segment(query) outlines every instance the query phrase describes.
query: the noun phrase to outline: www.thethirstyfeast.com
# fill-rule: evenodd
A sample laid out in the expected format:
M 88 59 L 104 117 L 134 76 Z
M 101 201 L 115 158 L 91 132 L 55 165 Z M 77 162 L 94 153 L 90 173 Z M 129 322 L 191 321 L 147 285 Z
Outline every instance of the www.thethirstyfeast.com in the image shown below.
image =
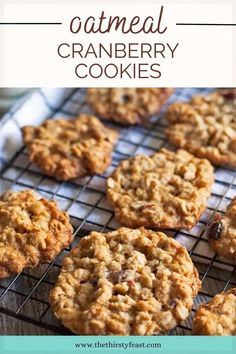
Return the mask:
M 111 33 L 115 31 L 123 36 L 129 33 L 133 35 L 138 39 L 138 34 L 161 35 L 167 31 L 167 27 L 163 23 L 163 12 L 164 8 L 162 5 L 156 17 L 148 16 L 142 19 L 139 15 L 131 18 L 116 16 L 106 16 L 103 10 L 99 17 L 89 16 L 84 19 L 78 16 L 74 17 L 70 23 L 70 32 L 74 34 L 80 34 L 79 39 L 82 33 L 86 35 L 93 35 L 93 42 L 89 42 L 85 41 L 83 36 L 83 41 L 70 43 L 66 42 L 60 43 L 57 48 L 57 53 L 61 59 L 76 59 L 75 73 L 77 77 L 81 79 L 89 77 L 94 79 L 106 77 L 110 79 L 117 78 L 131 78 L 146 79 L 150 78 L 157 79 L 161 77 L 161 61 L 167 59 L 174 59 L 179 43 L 157 42 L 144 42 L 136 41 L 127 43 L 121 41 L 117 42 L 107 41 L 106 34 Z M 96 33 L 104 35 L 104 43 L 96 42 L 95 37 Z

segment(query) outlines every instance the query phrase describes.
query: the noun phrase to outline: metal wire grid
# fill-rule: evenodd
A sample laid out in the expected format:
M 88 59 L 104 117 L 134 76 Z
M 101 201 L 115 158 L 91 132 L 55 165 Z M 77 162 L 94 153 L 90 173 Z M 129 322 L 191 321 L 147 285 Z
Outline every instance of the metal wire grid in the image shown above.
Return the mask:
M 114 151 L 112 164 L 103 175 L 78 179 L 71 182 L 58 183 L 52 178 L 47 177 L 41 174 L 37 167 L 29 162 L 26 149 L 24 147 L 17 151 L 10 161 L 5 161 L 0 174 L 0 184 L 4 190 L 10 188 L 16 190 L 31 188 L 50 199 L 54 198 L 62 209 L 68 211 L 74 228 L 75 239 L 71 246 L 60 253 L 54 261 L 31 270 L 24 270 L 22 273 L 0 282 L 0 313 L 16 318 L 60 334 L 65 334 L 69 333 L 56 319 L 52 313 L 48 301 L 48 293 L 53 286 L 60 271 L 62 259 L 79 240 L 83 236 L 90 230 L 108 231 L 120 227 L 115 220 L 112 210 L 106 201 L 105 192 L 105 182 L 107 177 L 120 161 L 138 153 L 152 153 L 162 147 L 172 148 L 166 140 L 164 133 L 166 123 L 161 112 L 158 116 L 154 117 L 152 122 L 143 127 L 138 126 L 126 128 L 105 122 L 109 125 L 119 130 L 120 136 L 118 143 Z M 183 324 L 176 327 L 170 334 L 175 335 L 189 335 L 191 331 L 191 324 L 194 313 L 199 304 L 208 301 L 217 293 L 236 286 L 235 266 L 229 262 L 221 260 L 209 249 L 205 233 L 207 226 L 216 212 L 222 213 L 229 202 L 236 193 L 236 170 L 217 168 L 215 172 L 215 182 L 212 195 L 209 201 L 207 209 L 196 226 L 189 232 L 182 230 L 175 232 L 165 231 L 186 246 L 198 270 L 203 283 L 193 309 L 188 320 Z M 59 107 L 53 109 L 48 102 L 42 90 L 38 90 L 49 110 L 50 114 L 45 119 L 61 116 L 73 116 L 81 112 L 89 113 L 89 109 L 85 104 L 85 89 L 74 89 L 64 100 Z M 190 96 L 199 92 L 203 93 L 209 91 L 205 89 L 178 89 L 168 102 L 189 99 Z M 13 120 L 17 123 L 16 116 L 24 101 L 9 114 L 6 119 Z M 22 335 L 24 325 L 22 321 Z

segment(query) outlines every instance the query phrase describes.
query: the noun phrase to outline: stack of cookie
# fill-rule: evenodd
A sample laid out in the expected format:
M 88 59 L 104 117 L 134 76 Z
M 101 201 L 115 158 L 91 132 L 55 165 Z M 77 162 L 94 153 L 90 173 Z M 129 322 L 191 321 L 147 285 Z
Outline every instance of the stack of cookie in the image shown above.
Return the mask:
M 57 317 L 74 333 L 94 335 L 150 335 L 168 332 L 188 317 L 201 284 L 197 271 L 186 249 L 176 241 L 156 229 L 190 229 L 195 225 L 206 208 L 214 178 L 213 164 L 226 164 L 236 167 L 236 127 L 234 120 L 236 107 L 235 90 L 221 90 L 203 97 L 195 97 L 188 103 L 177 103 L 170 106 L 166 115 L 170 125 L 166 132 L 170 140 L 182 149 L 175 152 L 163 149 L 150 156 L 137 155 L 121 162 L 107 181 L 107 196 L 122 227 L 106 234 L 93 232 L 81 241 L 64 260 L 61 272 L 54 288 L 50 294 L 50 302 Z M 55 203 L 40 197 L 31 191 L 7 192 L 0 200 L 0 279 L 22 271 L 26 267 L 34 267 L 43 262 L 53 260 L 60 251 L 72 242 L 73 234 L 68 215 L 58 209 Z M 30 159 L 46 174 L 62 181 L 103 173 L 111 162 L 112 151 L 118 136 L 116 131 L 107 127 L 96 117 L 84 114 L 74 119 L 48 120 L 39 127 L 23 127 L 24 141 L 28 148 Z M 87 101 L 99 117 L 127 125 L 146 123 L 152 115 L 160 111 L 173 91 L 172 89 L 88 89 Z M 209 230 L 210 244 L 221 255 L 236 260 L 236 239 L 234 231 L 235 200 L 224 217 L 215 219 Z M 203 325 L 208 310 L 215 317 L 215 299 L 213 305 L 209 304 L 199 310 L 194 323 L 194 334 L 228 334 L 236 331 L 236 324 L 232 322 L 230 332 L 219 314 L 226 314 L 228 308 L 217 312 L 217 326 L 212 330 Z M 227 303 L 233 303 L 235 308 L 235 292 L 231 291 L 227 297 Z

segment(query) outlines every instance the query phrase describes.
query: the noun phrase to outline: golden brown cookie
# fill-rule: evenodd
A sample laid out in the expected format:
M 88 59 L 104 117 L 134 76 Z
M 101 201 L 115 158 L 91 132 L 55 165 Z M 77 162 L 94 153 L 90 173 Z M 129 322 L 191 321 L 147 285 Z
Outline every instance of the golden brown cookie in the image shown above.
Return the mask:
M 15 273 L 19 273 L 25 268 L 31 268 L 35 267 L 39 264 L 48 261 L 52 261 L 60 251 L 71 243 L 73 238 L 73 229 L 69 222 L 69 218 L 67 214 L 59 210 L 55 202 L 42 198 L 32 191 L 27 190 L 18 192 L 8 191 L 0 199 L 0 279 L 8 277 Z
M 200 306 L 196 313 L 193 323 L 193 334 L 198 335 L 226 336 L 231 335 L 236 335 L 236 287 L 224 293 L 218 294 L 208 303 L 204 305 Z
M 191 154 L 184 150 L 180 150 L 173 152 L 162 148 L 160 151 L 150 156 L 138 155 L 121 162 L 107 181 L 107 193 L 108 199 L 114 208 L 116 216 L 122 225 L 134 228 L 141 226 L 152 228 L 190 229 L 196 224 L 207 205 L 207 201 L 211 191 L 211 187 L 214 181 L 213 168 L 208 160 L 196 158 Z
M 213 250 L 220 256 L 230 260 L 236 263 L 236 196 L 227 207 L 226 212 L 224 216 L 220 216 L 219 214 L 216 214 L 215 218 L 208 230 L 208 237 L 209 243 Z
M 56 315 L 66 327 L 76 334 L 87 335 L 148 335 L 165 333 L 187 318 L 192 307 L 194 299 L 201 285 L 197 272 L 186 249 L 175 240 L 167 237 L 164 233 L 150 231 L 143 228 L 134 230 L 126 228 L 121 228 L 115 231 L 105 234 L 94 232 L 81 240 L 78 247 L 72 250 L 68 257 L 64 259 L 62 269 L 56 284 L 50 294 L 50 302 Z
M 118 137 L 117 132 L 104 126 L 96 117 L 88 115 L 82 114 L 78 118 L 67 120 L 63 119 L 55 120 L 47 120 L 39 127 L 27 126 L 22 128 L 24 141 L 28 148 L 30 156 L 30 160 L 38 165 L 41 170 L 46 174 L 54 177 L 59 180 L 66 180 L 104 172 L 111 162 L 111 158 L 113 147 Z
M 159 112 L 162 106 L 168 99 L 175 89 L 169 88 L 90 88 L 87 92 L 87 101 L 96 114 L 97 114 L 102 118 L 113 120 L 122 124 L 139 124 L 147 122 L 150 116 Z
M 181 102 L 172 104 L 167 111 L 166 117 L 170 124 L 166 131 L 167 136 L 172 143 L 187 150 L 197 156 L 209 159 L 213 164 L 220 165 L 226 165 L 236 167 L 236 88 L 232 89 L 224 89 L 218 90 L 205 96 L 196 96 L 186 103 Z

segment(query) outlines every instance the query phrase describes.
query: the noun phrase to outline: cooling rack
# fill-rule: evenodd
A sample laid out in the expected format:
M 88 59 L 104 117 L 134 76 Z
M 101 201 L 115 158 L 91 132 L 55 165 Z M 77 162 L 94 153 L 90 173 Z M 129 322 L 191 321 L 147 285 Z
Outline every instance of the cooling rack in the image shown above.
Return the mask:
M 75 236 L 74 242 L 71 246 L 60 253 L 52 263 L 48 263 L 31 270 L 25 270 L 21 273 L 6 280 L 0 281 L 0 316 L 11 317 L 20 320 L 20 333 L 13 332 L 9 329 L 9 334 L 24 334 L 24 321 L 39 327 L 42 333 L 50 331 L 56 334 L 70 334 L 67 330 L 60 324 L 52 313 L 48 300 L 49 291 L 53 286 L 60 271 L 62 261 L 71 248 L 77 244 L 80 238 L 89 233 L 90 229 L 104 232 L 115 229 L 120 226 L 115 219 L 111 208 L 106 200 L 105 188 L 106 178 L 122 159 L 126 159 L 135 154 L 150 154 L 163 147 L 174 149 L 168 143 L 165 137 L 164 131 L 166 124 L 163 113 L 167 106 L 145 126 L 125 127 L 116 124 L 104 123 L 118 130 L 120 137 L 113 154 L 112 164 L 104 174 L 61 183 L 42 174 L 35 165 L 29 162 L 27 152 L 21 141 L 20 127 L 29 124 L 36 125 L 46 119 L 74 116 L 81 112 L 91 113 L 85 102 L 85 89 L 65 89 L 58 105 L 53 102 L 53 91 L 38 89 L 17 104 L 0 122 L 0 193 L 8 189 L 19 190 L 27 188 L 32 188 L 45 197 L 55 199 L 61 208 L 69 213 Z M 186 246 L 199 272 L 202 283 L 202 288 L 198 295 L 188 320 L 171 331 L 169 335 L 190 335 L 192 319 L 195 311 L 199 304 L 209 301 L 215 294 L 236 286 L 236 277 L 235 266 L 227 261 L 219 259 L 215 253 L 209 248 L 206 236 L 206 228 L 216 212 L 223 213 L 230 200 L 236 195 L 236 170 L 224 168 L 216 168 L 213 190 L 206 209 L 197 225 L 189 232 L 182 230 L 175 232 L 165 231 L 170 235 Z M 166 105 L 178 100 L 187 100 L 193 95 L 199 93 L 207 93 L 209 89 L 177 89 Z

